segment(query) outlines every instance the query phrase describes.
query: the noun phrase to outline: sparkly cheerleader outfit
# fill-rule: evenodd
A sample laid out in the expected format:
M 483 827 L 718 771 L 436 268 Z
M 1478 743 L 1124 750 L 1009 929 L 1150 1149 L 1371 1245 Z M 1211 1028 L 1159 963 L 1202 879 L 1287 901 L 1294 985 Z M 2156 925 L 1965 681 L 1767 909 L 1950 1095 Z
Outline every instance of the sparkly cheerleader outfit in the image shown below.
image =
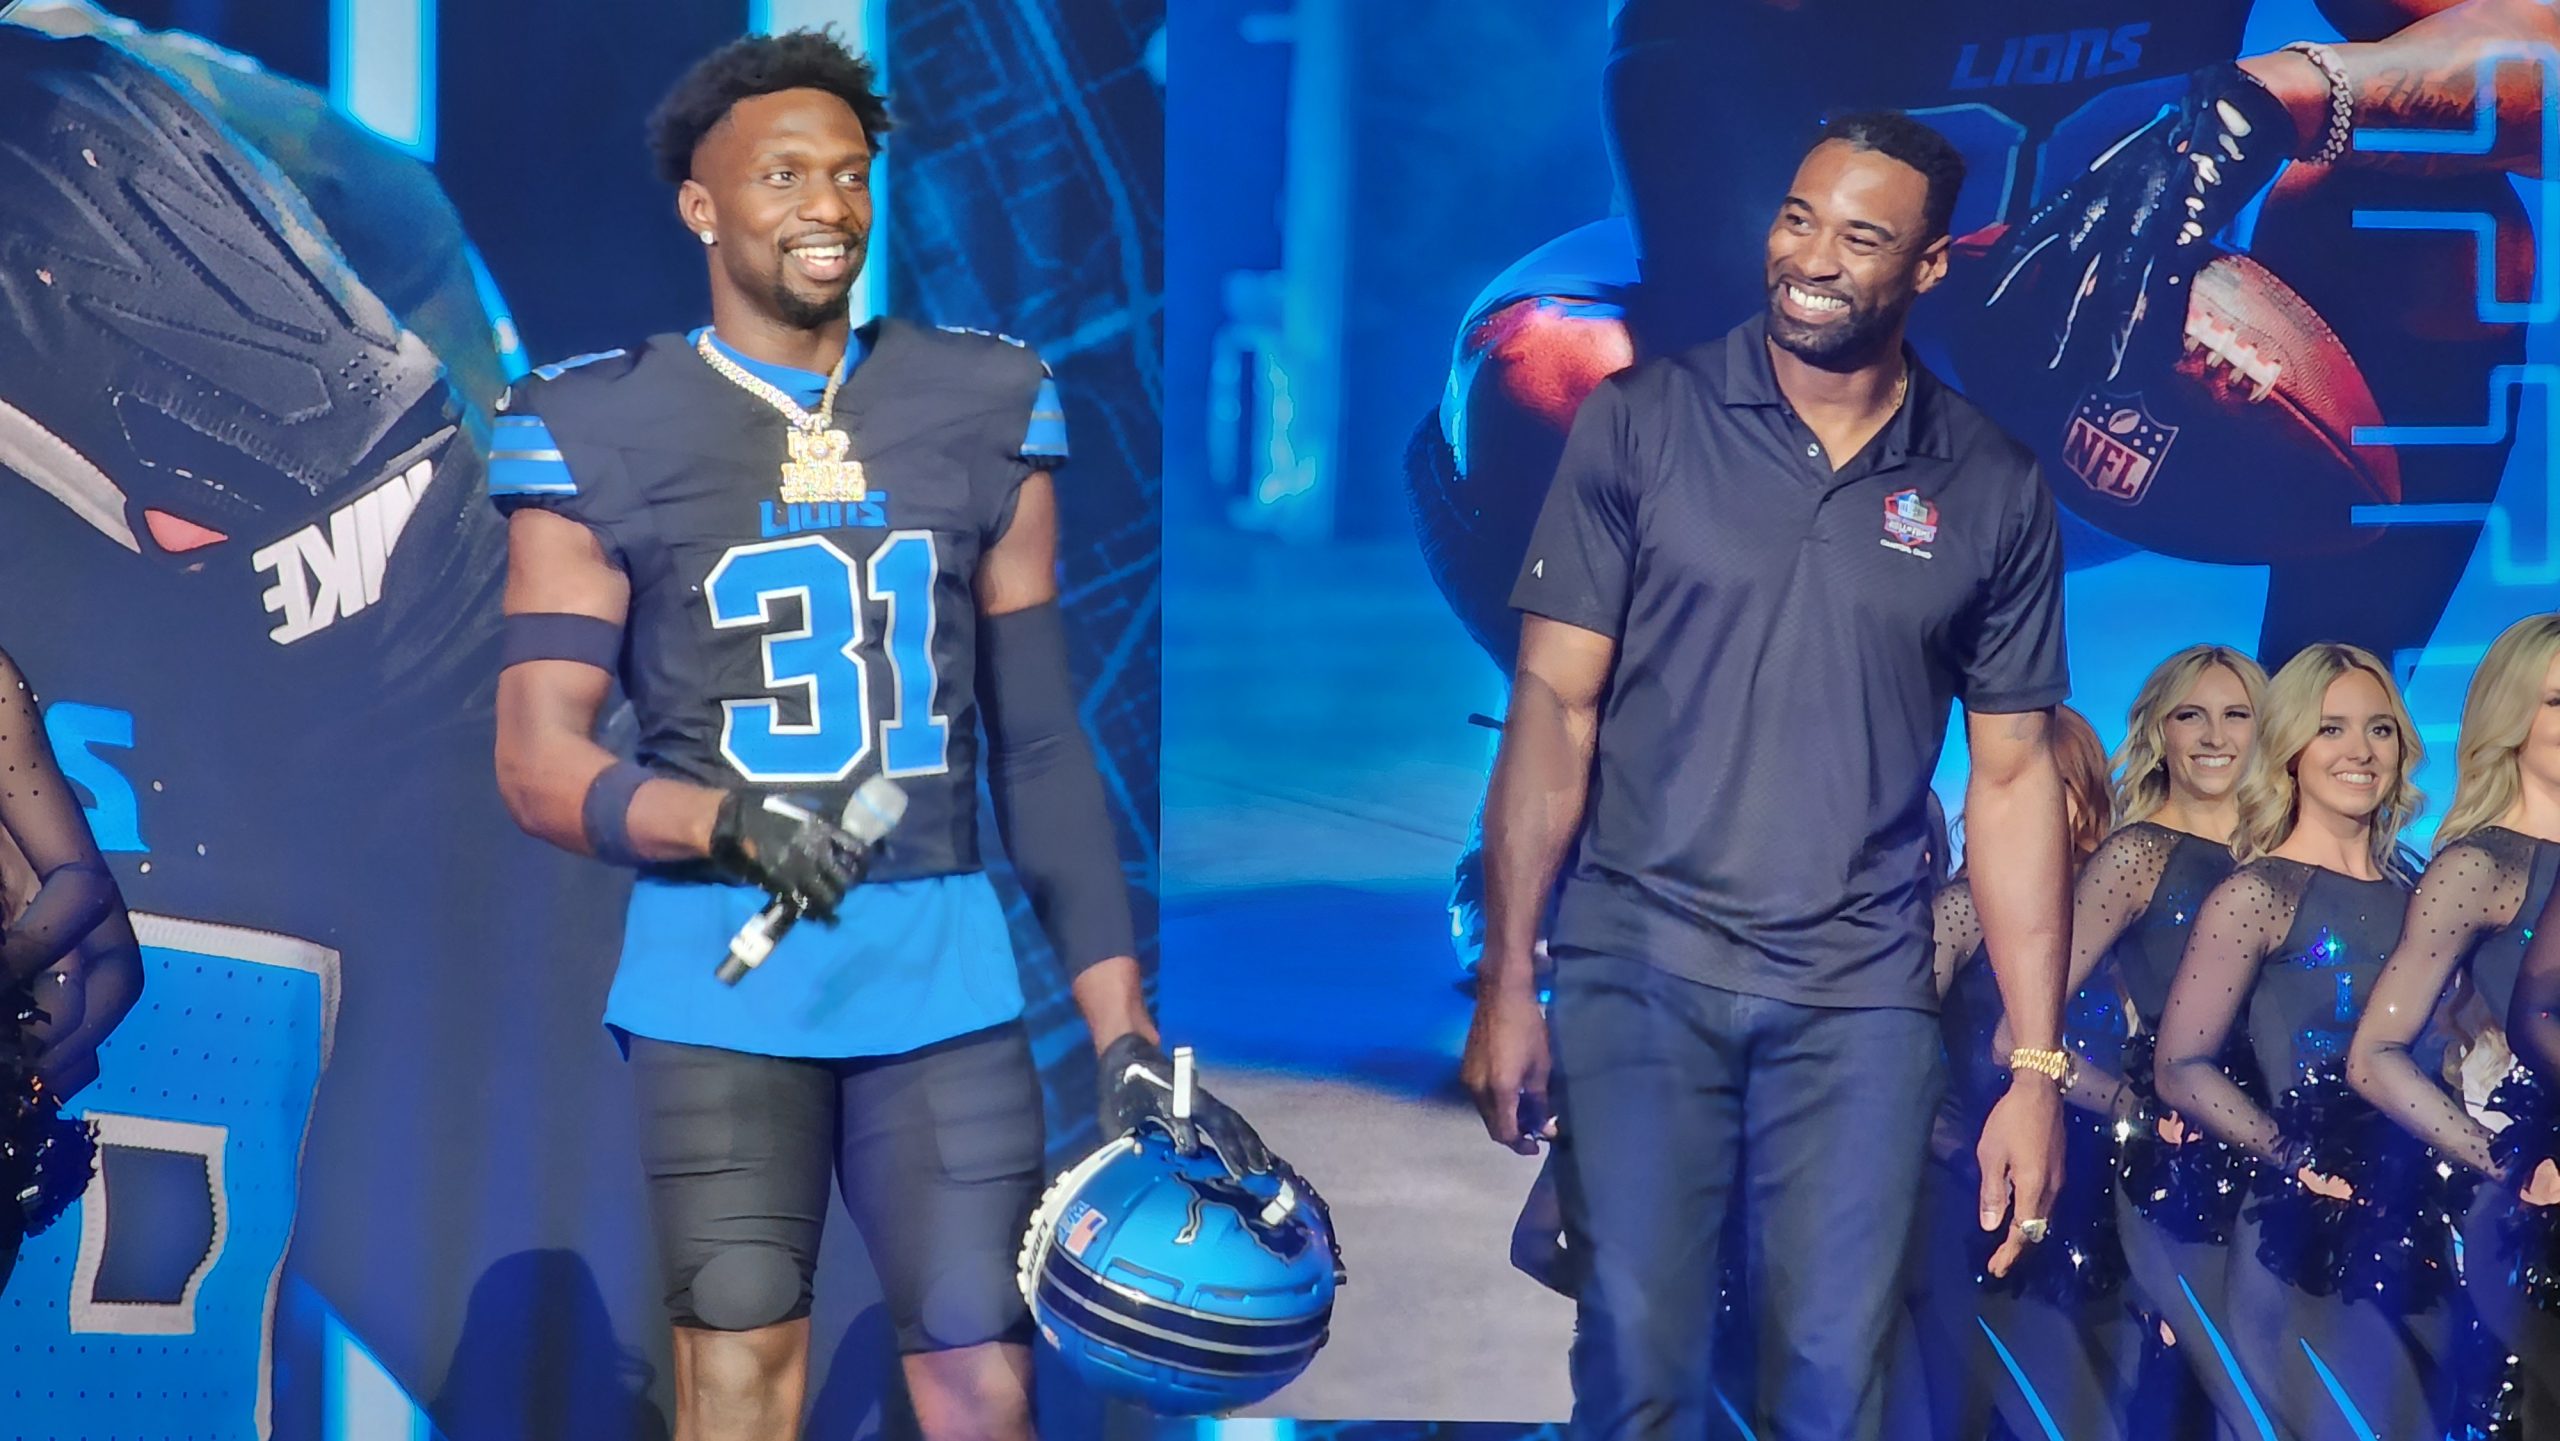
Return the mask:
M 2490 1159 L 2504 1177 L 2504 1184 L 2484 1184 L 2465 1224 L 2465 1284 L 2484 1323 L 2516 1360 L 2505 1372 L 2517 1390 L 2505 1398 L 2526 1439 L 2560 1435 L 2560 1206 L 2525 1207 L 2515 1194 L 2543 1160 L 2560 1156 L 2560 885 L 2560 846 L 2491 827 L 2476 836 L 2492 853 L 2493 870 L 2485 879 L 2491 916 L 2509 915 L 2471 950 L 2472 980 L 2507 1030 L 2517 1069 L 2492 1096 L 2490 1105 L 2511 1123 L 2488 1143 Z M 2504 910 L 2505 897 L 2519 884 L 2523 891 L 2511 913 Z
M 2159 1041 L 2157 1072 L 2161 1096 L 2192 1122 L 2256 1158 L 2228 1256 L 2226 1343 L 2245 1383 L 2239 1413 L 2225 1412 L 2224 1424 L 2242 1437 L 2272 1434 L 2293 1441 L 2441 1437 L 2453 1407 L 2451 1368 L 2453 1218 L 2427 1205 L 2434 1158 L 2344 1086 L 2343 1059 L 2382 963 L 2400 934 L 2410 892 L 2396 877 L 2367 881 L 2270 856 L 2237 869 L 2207 900 L 2173 986 Z M 2272 1110 L 2247 1095 L 2217 1062 L 2235 1025 L 2279 1096 Z M 2333 1201 L 2310 1194 L 2296 1178 L 2304 1166 L 2355 1187 L 2353 1201 Z
M 2064 1190 L 2050 1213 L 2051 1230 L 2044 1243 L 2029 1248 L 2004 1279 L 1989 1276 L 1986 1262 L 2006 1233 L 1985 1233 L 1978 1224 L 1979 1171 L 1973 1150 L 1985 1120 L 2011 1079 L 1993 1049 L 2003 1007 L 1967 883 L 1959 881 L 1940 893 L 1935 904 L 1937 968 L 1951 1083 L 1933 1132 L 1923 1209 L 1924 1266 L 1915 1313 L 1933 1437 L 1984 1437 L 1995 1409 L 2011 1434 L 2107 1441 L 2128 1435 L 2121 1425 L 2143 1336 L 2125 1301 L 2110 1166 L 2115 1142 L 2112 1118 L 2076 1108 L 2066 1110 Z M 2125 1029 L 2123 1009 L 2111 977 L 2095 978 L 2069 1000 L 2064 1039 L 2088 1066 L 2110 1071 L 2119 1064 Z
M 2210 1435 L 2212 1414 L 2242 1410 L 2236 1375 L 2216 1344 L 2224 1316 L 2227 1241 L 2238 1207 L 2244 1154 L 2207 1136 L 2173 1147 L 2160 1138 L 2154 1121 L 2169 1110 L 2158 1101 L 2152 1078 L 2152 1053 L 2167 994 L 2203 900 L 2238 864 L 2224 844 L 2151 822 L 2137 822 L 2116 830 L 2090 858 L 2075 889 L 2075 931 L 2115 935 L 2098 974 L 2112 971 L 2135 1015 L 2119 1074 L 2135 1103 L 2118 1108 L 2126 1117 L 2110 1167 L 2115 1179 L 2118 1240 L 2128 1269 L 2128 1300 L 2149 1315 L 2166 1321 L 2180 1339 L 2176 1348 L 2158 1347 L 2156 1325 L 2143 1326 L 2146 1358 L 2126 1422 L 2127 1434 L 2163 1438 Z M 2254 1062 L 2241 1058 L 2235 1067 L 2255 1084 Z

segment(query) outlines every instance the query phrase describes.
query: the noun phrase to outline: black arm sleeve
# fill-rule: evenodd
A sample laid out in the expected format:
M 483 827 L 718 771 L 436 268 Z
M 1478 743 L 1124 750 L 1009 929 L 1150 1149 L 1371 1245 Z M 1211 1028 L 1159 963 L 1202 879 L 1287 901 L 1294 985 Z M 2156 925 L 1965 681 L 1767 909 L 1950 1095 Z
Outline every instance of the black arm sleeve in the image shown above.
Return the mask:
M 979 621 L 978 689 L 989 741 L 989 778 L 998 826 L 1006 851 L 1052 944 L 1071 976 L 1103 960 L 1134 953 L 1134 934 L 1124 878 L 1097 765 L 1079 721 L 1061 612 L 1053 601 Z
M 118 890 L 96 846 L 79 803 L 52 756 L 32 692 L 14 664 L 0 654 L 0 832 L 24 857 L 40 884 L 23 910 L 0 925 L 0 979 L 23 985 L 51 965 L 119 905 Z

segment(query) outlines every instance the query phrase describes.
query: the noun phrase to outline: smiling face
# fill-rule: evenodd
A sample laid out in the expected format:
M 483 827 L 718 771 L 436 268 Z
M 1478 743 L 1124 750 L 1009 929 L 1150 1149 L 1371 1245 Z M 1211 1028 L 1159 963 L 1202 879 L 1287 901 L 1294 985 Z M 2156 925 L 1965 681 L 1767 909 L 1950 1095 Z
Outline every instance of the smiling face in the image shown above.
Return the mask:
M 2382 683 L 2361 668 L 2345 672 L 2330 683 L 2323 694 L 2320 719 L 2313 738 L 2293 763 L 2304 820 L 2313 819 L 2316 811 L 2350 822 L 2371 819 L 2401 779 L 2403 742 L 2396 710 Z
M 1806 362 L 1828 369 L 1850 369 L 1868 363 L 1899 340 L 1902 324 L 1915 298 L 1935 285 L 1946 271 L 1947 238 L 1925 239 L 1928 180 L 1918 169 L 1886 155 L 1833 139 L 1818 145 L 1804 158 L 1768 234 L 1766 260 L 1768 332 L 1773 343 Z
M 865 259 L 873 215 L 869 180 L 874 155 L 857 115 L 845 101 L 823 90 L 792 89 L 742 99 L 705 135 L 695 154 L 693 175 L 679 191 L 679 211 L 690 228 L 714 234 L 712 277 L 716 301 L 743 305 L 787 328 L 809 330 L 847 319 L 848 295 Z
M 2188 804 L 2211 804 L 2231 795 L 2255 735 L 2256 713 L 2242 679 L 2226 666 L 2213 665 L 2204 668 L 2162 722 L 2162 737 L 2172 794 Z

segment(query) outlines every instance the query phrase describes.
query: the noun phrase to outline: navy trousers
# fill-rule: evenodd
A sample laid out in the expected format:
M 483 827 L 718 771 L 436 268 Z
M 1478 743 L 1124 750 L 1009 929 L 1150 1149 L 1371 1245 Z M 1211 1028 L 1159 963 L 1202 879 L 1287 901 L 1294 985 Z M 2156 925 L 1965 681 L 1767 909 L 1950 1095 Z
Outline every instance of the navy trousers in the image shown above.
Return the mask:
M 1571 1363 L 1576 1438 L 1700 1438 L 1744 1411 L 1762 1441 L 1872 1441 L 1884 1427 L 1886 1373 L 1905 1313 L 1907 1269 L 1930 1120 L 1946 1081 L 1937 1018 L 1917 1010 L 1816 1008 L 1704 986 L 1635 960 L 1577 954 L 1560 958 L 1551 1010 L 1560 1126 L 1559 1183 L 1568 1246 L 1581 1257 L 1578 1327 Z M 1723 1396 L 1714 1382 L 1717 1336 L 1726 1219 L 1737 1205 L 1750 1216 L 1740 1257 L 1757 1381 L 1749 1398 Z

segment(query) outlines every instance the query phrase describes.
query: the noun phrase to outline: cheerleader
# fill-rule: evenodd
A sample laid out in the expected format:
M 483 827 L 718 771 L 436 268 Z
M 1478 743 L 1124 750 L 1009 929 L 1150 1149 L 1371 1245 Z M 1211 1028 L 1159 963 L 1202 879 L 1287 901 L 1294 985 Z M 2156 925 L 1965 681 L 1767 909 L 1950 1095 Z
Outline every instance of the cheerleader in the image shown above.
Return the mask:
M 2529 1421 L 2551 1416 L 2530 1408 L 2551 1405 L 2560 1370 L 2552 1358 L 2560 1349 L 2560 889 L 2555 891 L 2537 914 L 2510 1011 L 2510 1038 L 2520 1070 L 2537 1084 L 2509 1089 L 2531 1092 L 2533 1104 L 2522 1105 L 2493 1148 L 2506 1175 L 2526 1178 L 2503 1245 L 2502 1277 L 2523 1303 L 2515 1319 L 2525 1341 L 2519 1349 L 2541 1390 L 2525 1403 Z M 2560 1430 L 2525 1430 L 2530 1441 Z M 2547 694 L 2541 715 L 2548 718 L 2555 703 Z
M 2254 752 L 2241 780 L 2232 849 L 2240 867 L 2208 896 L 2167 995 L 2154 1069 L 2159 1096 L 2180 1115 L 2256 1161 L 2228 1255 L 2227 1324 L 2219 1338 L 2240 1364 L 2239 1409 L 2221 1418 L 2236 1435 L 2290 1438 L 2442 1437 L 2450 1406 L 2438 1373 L 2449 1343 L 2450 1221 L 2424 1222 L 2417 1161 L 2377 1142 L 2390 1128 L 2334 1076 L 2409 903 L 2396 837 L 2422 801 L 2412 781 L 2422 751 L 2387 671 L 2369 652 L 2333 643 L 2306 648 L 2271 681 Z M 2277 1099 L 2272 1111 L 2238 1086 L 2220 1063 L 2236 1027 Z
M 2412 1055 L 2440 1004 L 2462 987 L 2476 995 L 2498 1027 L 2508 1028 L 2522 958 L 2560 870 L 2560 615 L 2544 614 L 2516 622 L 2491 645 L 2474 676 L 2464 706 L 2455 793 L 2397 946 L 2377 981 L 2350 1050 L 2348 1077 L 2358 1093 L 2445 1157 L 2494 1183 L 2480 1186 L 2466 1225 L 2463 1273 L 2476 1310 L 2495 1337 L 2520 1358 L 2512 1409 L 2531 1420 L 2526 1435 L 2559 1425 L 2560 1344 L 2526 1326 L 2527 1314 L 2514 1281 L 2519 1259 L 2510 1245 L 2519 1204 L 2560 1202 L 2560 1176 L 2511 1173 L 2496 1153 L 2492 1132 L 2468 1113 L 2459 1097 Z
M 2157 666 L 2137 692 L 2116 762 L 2115 830 L 2090 858 L 2075 887 L 2070 993 L 2083 1005 L 2096 985 L 2123 995 L 2131 1037 L 2119 1072 L 2086 1066 L 2070 1092 L 2075 1106 L 2116 1123 L 2117 1235 L 2129 1273 L 2127 1298 L 2142 1315 L 2143 1356 L 2125 1424 L 2128 1434 L 2164 1437 L 2204 1434 L 2216 1409 L 2239 1406 L 2235 1382 L 2220 1360 L 2212 1331 L 2221 1312 L 2228 1228 L 2236 1216 L 2235 1153 L 2185 1127 L 2153 1094 L 2150 1055 L 2172 977 L 2204 897 L 2235 868 L 2228 844 L 2236 821 L 2236 789 L 2256 732 L 2267 677 L 2254 660 L 2225 646 L 2199 645 L 2179 651 Z M 2181 1341 L 2195 1348 L 2192 1368 L 2177 1347 Z
M 0 1285 L 4 1285 L 24 1235 L 44 1228 L 86 1187 L 93 1157 L 86 1129 L 59 1116 L 60 1101 L 95 1075 L 95 1044 L 132 1005 L 140 986 L 139 957 L 116 885 L 99 853 L 79 803 L 51 756 L 33 693 L 7 656 L 0 653 Z
M 2058 1434 L 2101 1441 L 2119 1437 L 2131 1357 L 2140 1345 L 2121 1304 L 2122 1260 L 2114 1235 L 2111 1117 L 2076 1109 L 2066 1115 L 2065 1190 L 2056 1198 L 2048 1238 L 1996 1277 L 1987 1266 L 1999 1236 L 1982 1231 L 1976 1213 L 1981 1185 L 1972 1145 L 1992 1104 L 2009 1086 L 1994 1037 L 2003 1008 L 1965 875 L 1960 874 L 1935 898 L 1935 971 L 1950 1070 L 1950 1085 L 1935 1126 L 1922 1220 L 1925 1272 L 1915 1313 L 1934 1437 L 1984 1437 L 1994 1409 L 2016 1435 Z M 2075 867 L 2099 847 L 2113 814 L 2106 750 L 2085 717 L 2062 706 L 2052 730 Z M 2083 992 L 2066 1017 L 2066 1039 L 2087 1071 L 2115 1068 L 2125 1033 L 2122 1010 L 2110 987 Z

